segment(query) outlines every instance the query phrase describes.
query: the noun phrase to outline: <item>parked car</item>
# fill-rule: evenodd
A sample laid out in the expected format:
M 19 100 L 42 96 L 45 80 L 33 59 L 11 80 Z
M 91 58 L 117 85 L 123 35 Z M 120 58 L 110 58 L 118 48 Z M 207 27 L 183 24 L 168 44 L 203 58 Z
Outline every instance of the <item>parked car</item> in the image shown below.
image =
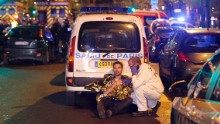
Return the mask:
M 172 27 L 174 29 L 172 30 L 177 30 L 179 28 L 194 28 L 196 27 L 191 24 L 186 22 L 177 21 L 173 20 L 161 19 L 157 19 L 153 21 L 150 26 L 150 33 L 153 34 L 154 34 L 156 29 L 159 27 L 166 27 L 164 26 L 168 27 Z
M 194 74 L 198 71 L 206 61 L 207 59 L 211 57 L 214 53 L 220 46 L 220 30 L 218 29 L 196 29 L 191 28 L 193 29 L 178 29 L 160 52 L 159 55 L 160 74 L 161 76 L 171 80 L 171 82 L 175 82 L 175 81 L 184 79 L 188 81 L 189 81 Z
M 203 66 L 197 73 L 193 78 L 187 86 L 187 81 L 180 81 L 173 84 L 170 88 L 170 94 L 174 96 L 176 96 L 175 97 L 172 104 L 171 117 L 171 124 L 219 124 L 220 122 L 220 50 L 213 55 Z
M 33 60 L 40 61 L 44 64 L 48 63 L 50 58 L 50 52 L 49 50 L 51 42 L 53 42 L 53 38 L 51 33 L 50 30 L 41 26 L 17 26 L 19 27 L 12 28 L 6 35 L 5 40 L 3 43 L 3 61 L 5 65 L 9 64 L 9 62 L 16 60 Z
M 121 61 L 124 65 L 123 73 L 131 76 L 131 72 L 128 63 L 129 58 L 135 56 L 139 56 L 143 62 L 148 62 L 148 55 L 146 38 L 144 30 L 144 27 L 140 18 L 132 15 L 118 13 L 100 12 L 99 13 L 95 12 L 96 13 L 83 13 L 78 16 L 72 32 L 70 45 L 69 49 L 65 75 L 66 82 L 67 96 L 67 103 L 71 105 L 75 103 L 76 100 L 74 96 L 75 96 L 76 92 L 82 92 L 86 91 L 89 92 L 84 86 L 92 82 L 93 81 L 103 79 L 104 75 L 113 73 L 112 68 L 112 64 L 116 61 Z

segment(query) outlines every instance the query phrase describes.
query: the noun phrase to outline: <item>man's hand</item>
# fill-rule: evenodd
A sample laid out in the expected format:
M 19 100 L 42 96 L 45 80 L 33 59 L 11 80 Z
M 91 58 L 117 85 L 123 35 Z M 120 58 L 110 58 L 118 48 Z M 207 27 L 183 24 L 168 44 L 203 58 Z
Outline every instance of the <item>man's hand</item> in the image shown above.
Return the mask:
M 133 66 L 132 65 L 131 70 L 132 75 L 138 74 L 137 73 L 138 71 L 137 66 Z
M 108 95 L 110 93 L 119 85 L 123 83 L 121 79 L 117 81 L 112 84 L 112 86 L 105 91 L 104 94 Z
M 125 78 L 127 79 L 123 79 L 123 82 L 128 85 L 130 82 L 131 84 L 131 78 Z

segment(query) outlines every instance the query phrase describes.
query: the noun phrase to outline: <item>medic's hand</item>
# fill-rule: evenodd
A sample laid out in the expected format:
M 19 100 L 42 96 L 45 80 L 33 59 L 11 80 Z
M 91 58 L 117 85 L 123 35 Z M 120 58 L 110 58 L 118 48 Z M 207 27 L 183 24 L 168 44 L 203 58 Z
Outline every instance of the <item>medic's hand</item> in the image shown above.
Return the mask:
M 127 85 L 130 83 L 131 83 L 131 78 L 129 78 L 121 80 Z
M 132 66 L 131 68 L 131 72 L 133 76 L 134 75 L 137 74 L 138 70 L 136 66 Z

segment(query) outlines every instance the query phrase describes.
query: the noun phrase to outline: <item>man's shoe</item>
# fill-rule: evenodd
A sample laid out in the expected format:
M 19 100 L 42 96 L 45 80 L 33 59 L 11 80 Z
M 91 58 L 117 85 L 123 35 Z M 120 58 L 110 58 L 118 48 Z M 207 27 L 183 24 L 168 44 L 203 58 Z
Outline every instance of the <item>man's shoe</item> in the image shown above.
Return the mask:
M 104 107 L 101 101 L 100 101 L 98 102 L 97 103 L 97 108 L 98 114 L 100 119 L 105 119 L 106 117 Z
M 110 118 L 112 115 L 112 111 L 111 110 L 107 110 L 106 113 L 107 118 Z
M 140 111 L 136 112 L 133 112 L 132 115 L 134 117 L 147 116 L 147 111 Z

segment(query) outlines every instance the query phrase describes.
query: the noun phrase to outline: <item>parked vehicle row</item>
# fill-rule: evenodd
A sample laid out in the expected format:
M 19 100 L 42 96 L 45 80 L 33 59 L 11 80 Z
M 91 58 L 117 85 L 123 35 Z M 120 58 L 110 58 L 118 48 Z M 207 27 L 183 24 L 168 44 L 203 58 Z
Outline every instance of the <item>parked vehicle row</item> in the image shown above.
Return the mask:
M 194 74 L 199 70 L 206 61 L 207 59 L 211 57 L 218 48 L 220 48 L 220 30 L 218 29 L 201 29 L 193 28 L 191 29 L 178 29 L 159 53 L 159 54 L 160 76 L 170 79 L 171 82 L 184 79 L 188 81 L 189 81 Z

